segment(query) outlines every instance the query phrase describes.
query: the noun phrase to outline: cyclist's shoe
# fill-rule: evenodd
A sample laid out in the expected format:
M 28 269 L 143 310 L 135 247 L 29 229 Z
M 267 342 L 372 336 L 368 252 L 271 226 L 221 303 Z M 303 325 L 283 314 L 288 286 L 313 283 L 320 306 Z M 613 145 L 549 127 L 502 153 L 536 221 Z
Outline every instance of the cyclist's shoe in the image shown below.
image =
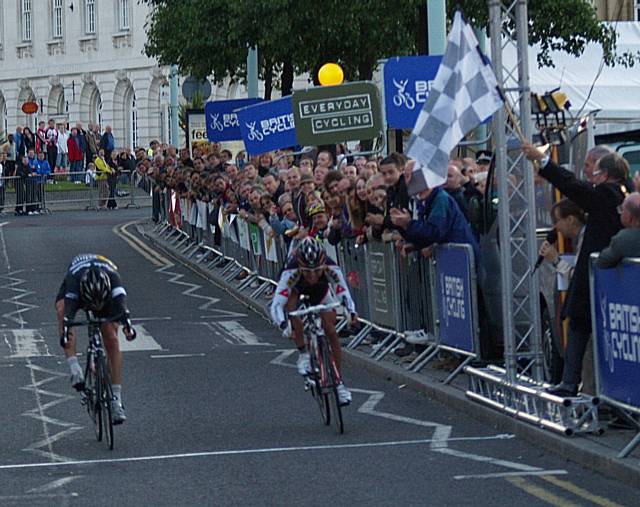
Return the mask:
M 340 406 L 345 406 L 350 404 L 352 400 L 352 396 L 349 390 L 345 387 L 343 383 L 340 383 L 337 388 L 338 399 Z
M 311 372 L 310 357 L 308 352 L 300 352 L 296 365 L 299 374 L 303 376 L 307 375 Z
M 111 408 L 113 423 L 114 425 L 118 425 L 123 423 L 126 421 L 126 417 L 123 405 L 117 400 L 111 400 Z
M 71 384 L 74 389 L 80 392 L 84 391 L 85 385 L 85 381 L 84 376 L 81 370 L 78 372 L 72 373 L 71 378 Z

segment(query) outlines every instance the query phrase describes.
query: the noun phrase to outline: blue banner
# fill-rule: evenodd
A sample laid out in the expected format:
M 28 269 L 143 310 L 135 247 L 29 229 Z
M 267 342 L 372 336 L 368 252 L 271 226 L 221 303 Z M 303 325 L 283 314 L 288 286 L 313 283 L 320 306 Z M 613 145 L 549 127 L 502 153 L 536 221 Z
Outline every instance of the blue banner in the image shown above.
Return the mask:
M 296 146 L 296 134 L 293 115 L 291 97 L 287 96 L 280 99 L 257 104 L 238 110 L 237 114 L 241 133 L 247 152 L 252 155 L 256 155 L 283 148 Z
M 475 269 L 472 262 L 473 252 L 472 247 L 465 245 L 443 245 L 435 248 L 436 272 L 436 288 L 438 300 L 439 337 L 441 344 L 463 351 L 475 354 L 480 353 L 476 349 L 476 327 L 474 309 L 472 305 L 475 297 L 475 285 L 472 279 Z
M 435 78 L 438 68 L 442 60 L 442 56 L 409 56 L 407 57 L 393 57 L 388 59 L 384 66 L 384 82 L 386 117 L 388 127 L 396 129 L 412 129 L 427 98 L 432 82 Z
M 596 370 L 598 377 L 598 394 L 640 409 L 640 290 L 640 264 L 624 263 L 613 269 L 605 269 L 593 268 L 593 287 L 592 308 L 594 328 Z
M 242 139 L 237 114 L 234 110 L 260 102 L 263 99 L 255 98 L 250 99 L 242 99 L 230 100 L 207 102 L 205 106 L 205 112 L 207 135 L 209 141 L 214 142 L 237 140 Z

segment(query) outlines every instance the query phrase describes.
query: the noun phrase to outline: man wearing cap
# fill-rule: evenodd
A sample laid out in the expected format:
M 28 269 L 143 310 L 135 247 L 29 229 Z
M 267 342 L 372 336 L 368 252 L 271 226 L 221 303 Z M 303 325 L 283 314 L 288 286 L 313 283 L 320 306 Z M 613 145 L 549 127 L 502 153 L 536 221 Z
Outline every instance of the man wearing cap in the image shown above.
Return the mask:
M 491 162 L 493 158 L 493 152 L 488 150 L 479 150 L 476 155 L 477 172 L 488 172 Z

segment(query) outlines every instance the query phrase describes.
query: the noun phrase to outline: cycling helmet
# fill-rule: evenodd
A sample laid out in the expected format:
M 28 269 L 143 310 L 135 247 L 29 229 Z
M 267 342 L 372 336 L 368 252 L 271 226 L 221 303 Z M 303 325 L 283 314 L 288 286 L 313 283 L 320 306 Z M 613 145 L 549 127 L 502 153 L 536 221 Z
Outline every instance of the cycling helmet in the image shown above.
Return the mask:
M 296 251 L 296 257 L 301 267 L 308 268 L 316 268 L 323 265 L 325 263 L 326 253 L 322 244 L 318 241 L 310 237 L 306 237 L 298 244 Z
M 98 311 L 103 308 L 111 292 L 111 284 L 108 274 L 104 271 L 96 267 L 90 267 L 83 275 L 80 282 L 80 293 L 81 299 L 91 310 Z

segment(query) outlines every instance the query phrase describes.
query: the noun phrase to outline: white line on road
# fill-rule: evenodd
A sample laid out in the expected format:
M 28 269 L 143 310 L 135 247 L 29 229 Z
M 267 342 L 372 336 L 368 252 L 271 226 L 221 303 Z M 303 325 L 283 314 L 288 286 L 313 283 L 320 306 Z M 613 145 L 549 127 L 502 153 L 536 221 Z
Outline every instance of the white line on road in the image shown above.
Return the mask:
M 142 317 L 134 318 L 130 319 L 134 322 L 147 321 L 157 321 L 168 320 L 172 320 L 172 317 L 168 316 L 166 317 Z
M 0 222 L 0 227 L 2 227 L 10 223 L 11 222 L 2 222 L 1 224 Z
M 127 458 L 117 458 L 97 460 L 73 460 L 61 462 L 30 463 L 7 465 L 0 465 L 0 470 L 10 470 L 42 468 L 68 466 L 89 465 L 107 463 L 138 462 L 155 461 L 190 458 L 243 455 L 317 451 L 330 450 L 390 447 L 431 444 L 435 439 L 417 439 L 415 440 L 405 440 L 343 444 L 308 446 L 241 449 L 235 450 L 213 451 L 133 457 Z M 450 442 L 504 439 L 503 435 L 480 437 L 465 437 L 449 438 Z
M 495 473 L 481 474 L 459 475 L 452 477 L 456 480 L 475 479 L 487 479 L 523 476 L 535 476 L 558 475 L 565 475 L 569 473 L 565 470 L 560 469 L 558 470 L 547 470 L 524 472 L 509 472 Z
M 32 489 L 27 492 L 29 494 L 38 494 L 48 492 L 61 487 L 69 483 L 82 477 L 81 475 L 76 475 L 78 476 L 73 476 L 61 478 Z
M 442 448 L 438 449 L 432 449 L 436 452 L 452 456 L 490 464 L 527 472 L 541 471 L 541 468 L 499 459 L 490 457 L 473 454 L 448 448 Z
M 195 353 L 193 354 L 177 354 L 155 355 L 150 355 L 150 358 L 154 359 L 163 358 L 179 358 L 200 357 L 204 357 L 206 353 Z

